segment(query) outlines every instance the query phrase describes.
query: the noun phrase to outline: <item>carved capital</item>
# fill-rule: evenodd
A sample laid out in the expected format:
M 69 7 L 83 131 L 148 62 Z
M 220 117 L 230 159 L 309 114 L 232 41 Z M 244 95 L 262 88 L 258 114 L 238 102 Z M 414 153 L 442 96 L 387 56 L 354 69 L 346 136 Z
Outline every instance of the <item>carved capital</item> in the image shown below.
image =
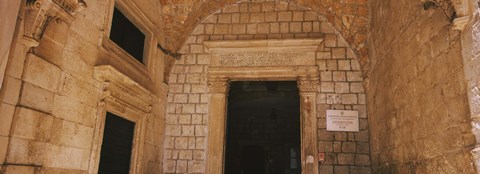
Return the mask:
M 228 93 L 228 92 L 230 85 L 228 79 L 224 78 L 216 78 L 214 79 L 209 79 L 208 85 L 209 87 L 209 92 L 212 93 L 220 93 L 224 94 Z
M 300 92 L 317 92 L 318 86 L 319 86 L 319 82 L 318 77 L 299 77 L 297 81 L 297 85 Z
M 27 46 L 32 47 L 38 46 L 39 42 L 43 35 L 46 28 L 51 21 L 57 21 L 61 20 L 65 22 L 69 25 L 73 20 L 75 14 L 81 10 L 86 7 L 86 3 L 82 0 L 27 0 L 26 7 L 26 12 L 24 28 L 24 34 L 23 41 Z

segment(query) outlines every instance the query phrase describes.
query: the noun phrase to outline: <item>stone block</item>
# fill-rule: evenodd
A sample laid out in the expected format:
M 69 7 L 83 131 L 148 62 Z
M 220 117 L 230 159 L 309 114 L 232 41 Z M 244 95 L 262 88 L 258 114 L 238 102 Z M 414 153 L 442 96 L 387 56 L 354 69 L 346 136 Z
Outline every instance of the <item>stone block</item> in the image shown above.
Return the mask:
M 289 31 L 290 25 L 288 22 L 283 22 L 281 23 L 280 24 L 280 33 L 289 33 L 290 29 Z
M 34 174 L 37 168 L 34 166 L 16 165 L 10 164 L 5 167 L 5 174 Z
M 325 38 L 324 36 L 325 42 L 324 40 L 325 47 L 336 47 L 337 45 L 337 36 L 334 34 L 325 34 Z
M 324 174 L 334 174 L 333 171 L 333 166 L 327 165 L 320 165 L 319 168 L 319 173 Z
M 332 48 L 332 58 L 337 59 L 345 59 L 346 57 L 346 49 L 344 48 Z
M 6 103 L 0 103 L 0 114 L 1 112 L 0 121 L 0 136 L 9 136 L 13 118 L 14 114 L 15 108 L 14 106 Z M 6 146 L 5 147 L 6 149 Z
M 22 138 L 25 139 L 39 141 L 45 141 L 49 139 L 52 126 L 53 122 L 53 117 L 44 113 L 22 107 L 17 107 L 16 120 L 12 128 L 12 137 Z
M 328 71 L 324 71 L 320 72 L 320 78 L 322 82 L 331 81 L 332 81 L 333 77 L 332 79 L 332 72 Z
M 75 148 L 63 146 L 58 146 L 47 144 L 45 151 L 45 155 L 49 158 L 45 158 L 44 165 L 44 166 L 58 168 L 76 169 L 83 170 L 87 170 L 88 168 L 89 159 L 90 155 L 90 150 L 84 149 Z
M 291 22 L 290 25 L 290 32 L 294 33 L 298 33 L 302 32 L 302 22 Z
M 355 81 L 359 82 L 363 82 L 363 80 L 362 73 L 359 71 L 350 71 L 352 72 L 347 72 L 347 80 L 350 82 L 355 82 Z
M 35 165 L 43 165 L 44 160 L 45 156 L 45 143 L 31 140 L 28 140 L 20 138 L 10 138 L 8 154 L 7 155 L 6 163 L 14 164 Z
M 242 12 L 248 12 L 249 9 L 248 8 L 249 4 L 247 3 L 241 3 L 239 6 L 239 11 Z
M 280 31 L 279 23 L 270 23 L 270 33 L 279 33 Z
M 346 74 L 344 71 L 333 71 L 332 73 L 333 77 L 333 81 L 338 82 L 342 82 L 347 81 Z
M 270 31 L 270 24 L 266 23 L 260 23 L 262 24 L 258 24 L 257 29 L 257 33 L 260 34 L 268 34 Z
M 195 149 L 206 149 L 206 147 L 207 143 L 206 138 L 201 137 L 194 139 L 196 140 L 195 142 L 196 146 Z
M 191 173 L 202 173 L 205 169 L 205 162 L 203 161 L 188 161 L 188 172 Z
M 302 11 L 293 11 L 292 14 L 292 21 L 304 21 L 304 12 Z
M 348 82 L 335 82 L 335 93 L 340 93 L 338 94 L 345 93 L 349 93 L 350 91 Z
M 20 105 L 25 106 L 29 108 L 35 109 L 43 112 L 50 113 L 52 112 L 53 105 L 54 99 L 54 93 L 52 92 L 31 84 L 29 83 L 24 83 L 21 94 L 20 101 Z
M 240 16 L 240 23 L 249 23 L 250 21 L 250 14 L 248 13 L 241 13 Z
M 217 21 L 218 16 L 216 15 L 210 15 L 210 16 L 206 18 L 203 22 L 204 23 L 210 24 L 214 24 L 218 22 Z
M 361 82 L 353 82 L 351 83 L 350 84 L 350 91 L 353 93 L 362 93 L 366 92 L 364 90 L 363 83 Z M 363 97 L 365 97 L 364 95 Z
M 174 160 L 165 160 L 163 167 L 163 171 L 165 172 L 174 173 L 175 171 L 176 165 L 176 161 Z
M 8 144 L 9 138 L 5 136 L 0 136 L 0 164 L 4 164 L 5 162 L 8 146 Z
M 304 22 L 302 23 L 303 27 L 303 32 L 309 33 L 307 32 L 312 32 L 312 23 L 310 22 Z
M 180 135 L 185 136 L 194 136 L 195 134 L 195 127 L 192 125 L 182 125 L 182 134 Z
M 333 152 L 342 152 L 342 142 L 338 141 L 334 141 L 333 144 Z
M 358 103 L 357 96 L 356 94 L 342 94 L 341 96 L 341 100 L 342 104 L 356 104 Z
M 326 62 L 327 70 L 331 71 L 336 70 L 338 69 L 337 65 L 337 61 L 335 60 L 327 60 Z
M 247 27 L 247 34 L 257 34 L 257 24 L 248 24 Z
M 51 91 L 57 91 L 60 81 L 61 69 L 56 66 L 32 54 L 28 54 L 26 61 L 25 70 L 24 77 L 23 75 L 24 80 L 38 86 Z
M 246 34 L 246 25 L 244 24 L 234 24 L 232 28 L 232 34 Z
M 321 85 L 321 92 L 335 92 L 334 85 L 334 83 L 332 82 L 323 82 L 319 85 Z
M 351 153 L 357 152 L 356 151 L 356 143 L 354 142 L 342 142 L 342 152 Z M 353 157 L 352 158 L 353 160 Z
M 325 33 L 326 33 L 330 34 L 335 33 L 335 29 L 332 25 L 331 23 L 327 22 L 321 22 L 320 25 L 320 32 Z
M 265 13 L 250 13 L 250 23 L 256 23 L 265 22 Z
M 191 160 L 193 158 L 193 154 L 192 150 L 180 150 L 178 155 L 178 159 L 187 160 Z
M 261 11 L 262 7 L 262 3 L 250 3 L 249 6 L 249 12 L 261 12 L 262 10 Z
M 349 174 L 349 167 L 347 166 L 334 166 L 334 173 L 337 174 Z
M 236 13 L 240 12 L 240 5 L 238 4 L 235 4 L 227 6 L 221 11 L 224 13 Z
M 338 164 L 343 165 L 354 165 L 355 163 L 355 158 L 354 154 L 345 154 L 341 153 L 337 155 L 338 163 Z
M 198 26 L 193 30 L 192 35 L 200 35 L 205 33 L 205 25 L 201 24 L 200 25 L 196 25 Z
M 331 59 L 332 57 L 331 52 L 317 52 L 316 54 L 316 58 L 319 59 Z
M 351 70 L 350 60 L 338 60 L 338 66 L 339 70 L 344 70 L 346 71 Z
M 204 33 L 207 34 L 214 34 L 214 29 L 215 25 L 211 24 L 206 24 L 204 29 Z
M 182 115 L 178 115 L 178 123 L 181 124 L 190 124 L 191 122 L 191 115 L 189 114 L 180 114 Z
M 321 152 L 333 152 L 333 143 L 330 141 L 319 141 L 318 144 L 318 151 Z
M 188 149 L 195 149 L 196 145 L 196 141 L 195 137 L 188 137 Z
M 202 124 L 202 122 L 203 118 L 201 114 L 192 114 L 192 118 L 191 122 L 193 122 L 190 124 Z
M 175 149 L 179 149 L 177 150 L 184 149 L 188 149 L 188 138 L 186 137 L 178 137 L 176 138 L 175 139 Z
M 317 21 L 318 19 L 317 15 L 318 17 L 318 14 L 314 11 L 306 11 L 304 15 L 304 21 Z
M 218 23 L 228 24 L 232 23 L 232 15 L 230 14 L 218 14 Z
M 91 148 L 91 144 L 93 137 L 94 132 L 94 128 L 85 126 L 81 124 L 71 122 L 59 119 L 54 119 L 52 126 L 51 126 L 53 130 L 59 130 L 51 134 L 51 143 L 56 145 L 63 146 L 74 147 L 76 148 L 87 149 Z
M 176 169 L 176 173 L 187 173 L 188 161 L 184 160 L 177 160 Z
M 14 105 L 16 105 L 19 99 L 20 91 L 22 83 L 22 81 L 11 76 L 5 76 L 4 79 L 4 81 L 2 85 L 2 89 L 0 92 L 0 97 L 4 97 L 0 100 L 2 101 L 9 104 Z
M 196 104 L 196 110 L 195 108 L 196 113 L 203 114 L 207 114 L 208 112 L 208 105 L 206 104 Z
M 205 159 L 205 151 L 201 150 L 194 150 L 193 155 L 193 159 L 197 160 L 201 160 Z
M 283 12 L 278 12 L 278 21 L 292 21 L 292 12 L 288 11 L 281 11 Z
M 356 154 L 355 157 L 355 165 L 364 165 L 362 166 L 370 165 L 370 157 L 369 155 L 361 154 Z
M 266 12 L 265 15 L 265 22 L 276 22 L 278 20 L 277 17 L 277 12 Z
M 202 45 L 190 45 L 190 52 L 193 53 L 204 53 L 204 46 Z
M 181 134 L 181 126 L 179 125 L 166 125 L 165 132 L 166 135 L 175 136 L 180 136 Z
M 236 13 L 232 14 L 232 23 L 240 23 L 240 14 L 239 13 Z

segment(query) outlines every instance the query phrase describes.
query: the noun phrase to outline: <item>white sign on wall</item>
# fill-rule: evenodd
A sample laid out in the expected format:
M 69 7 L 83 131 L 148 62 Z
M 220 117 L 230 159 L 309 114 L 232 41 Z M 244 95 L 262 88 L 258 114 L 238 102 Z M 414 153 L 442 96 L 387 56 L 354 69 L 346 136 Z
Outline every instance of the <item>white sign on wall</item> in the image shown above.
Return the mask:
M 358 111 L 346 110 L 327 110 L 326 113 L 326 119 L 327 131 L 339 131 L 354 132 L 358 132 L 359 130 Z

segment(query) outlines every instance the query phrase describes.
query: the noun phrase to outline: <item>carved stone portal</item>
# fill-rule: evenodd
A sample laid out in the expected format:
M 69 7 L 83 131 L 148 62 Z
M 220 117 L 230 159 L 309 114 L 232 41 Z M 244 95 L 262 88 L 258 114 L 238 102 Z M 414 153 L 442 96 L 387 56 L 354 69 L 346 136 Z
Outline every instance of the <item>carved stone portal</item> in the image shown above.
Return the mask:
M 315 63 L 315 52 L 322 39 L 303 39 L 301 40 L 271 40 L 249 41 L 210 41 L 205 44 L 212 57 L 211 66 L 208 73 L 210 98 L 210 106 L 208 122 L 208 140 L 207 163 L 206 173 L 213 174 L 222 174 L 224 170 L 224 154 L 227 98 L 229 85 L 228 81 L 267 80 L 284 80 L 297 81 L 300 94 L 301 116 L 301 143 L 302 165 L 302 174 L 318 174 L 317 138 L 316 97 L 318 91 L 319 84 L 318 73 L 318 68 Z

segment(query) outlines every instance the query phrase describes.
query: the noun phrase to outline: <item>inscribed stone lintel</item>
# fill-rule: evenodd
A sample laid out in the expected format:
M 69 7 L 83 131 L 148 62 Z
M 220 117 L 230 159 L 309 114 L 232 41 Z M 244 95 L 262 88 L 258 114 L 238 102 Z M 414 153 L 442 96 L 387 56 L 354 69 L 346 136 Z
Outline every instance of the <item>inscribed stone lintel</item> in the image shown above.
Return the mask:
M 322 41 L 322 39 L 287 39 L 285 40 L 257 40 L 235 41 L 207 41 L 205 44 L 207 51 L 213 55 L 211 63 L 211 67 L 245 67 L 254 66 L 258 67 L 273 66 L 305 65 L 315 65 L 315 52 Z

